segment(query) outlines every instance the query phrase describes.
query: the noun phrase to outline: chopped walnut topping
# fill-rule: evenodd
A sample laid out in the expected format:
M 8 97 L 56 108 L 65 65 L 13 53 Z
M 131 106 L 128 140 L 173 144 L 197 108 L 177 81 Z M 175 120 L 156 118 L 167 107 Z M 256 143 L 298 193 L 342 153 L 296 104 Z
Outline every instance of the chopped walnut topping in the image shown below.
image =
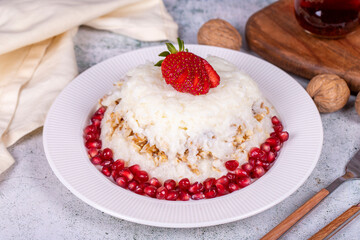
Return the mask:
M 241 134 L 242 133 L 242 129 L 241 125 L 239 125 L 237 131 L 238 134 Z
M 159 158 L 160 162 L 167 162 L 168 160 L 168 158 L 166 154 L 162 151 L 159 153 Z
M 200 171 L 198 170 L 196 165 L 194 164 L 195 165 L 188 164 L 187 166 L 189 167 L 191 171 L 197 175 L 200 175 Z
M 245 133 L 243 137 L 245 141 L 249 139 L 251 137 Z
M 212 153 L 208 151 L 204 151 L 200 148 L 199 150 L 198 148 L 198 153 L 195 155 L 201 158 L 205 158 L 210 156 L 211 154 Z
M 264 118 L 264 115 L 261 113 L 262 114 L 257 114 L 253 117 L 259 122 Z
M 236 144 L 237 143 L 241 143 L 245 141 L 243 137 L 244 136 L 236 135 L 234 140 Z
M 212 170 L 219 172 L 221 172 L 220 169 L 216 168 L 217 167 L 212 166 Z
M 261 102 L 260 107 L 260 109 L 265 109 L 263 110 L 255 111 L 254 108 L 252 109 L 254 117 L 258 122 L 262 121 L 264 117 L 270 113 L 270 111 L 268 107 L 263 103 L 265 102 Z
M 147 142 L 147 141 L 146 137 L 140 134 L 135 133 L 134 136 L 133 140 L 135 144 L 139 145 L 142 148 Z

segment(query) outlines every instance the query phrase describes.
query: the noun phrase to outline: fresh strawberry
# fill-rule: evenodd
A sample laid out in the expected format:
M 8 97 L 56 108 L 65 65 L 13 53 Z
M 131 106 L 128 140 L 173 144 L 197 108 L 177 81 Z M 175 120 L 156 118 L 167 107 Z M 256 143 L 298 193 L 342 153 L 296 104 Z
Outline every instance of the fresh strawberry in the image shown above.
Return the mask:
M 220 82 L 220 78 L 218 74 L 217 73 L 208 62 L 204 59 L 203 58 L 203 63 L 207 74 L 208 74 L 210 82 L 211 89 L 218 86 Z
M 190 52 L 186 49 L 184 49 L 184 42 L 178 38 L 179 51 L 170 43 L 166 43 L 167 47 L 169 51 L 164 51 L 158 55 L 166 58 L 158 62 L 155 66 L 161 66 L 162 74 L 167 84 L 171 84 L 176 91 L 189 93 L 196 95 L 206 94 L 209 90 L 211 88 L 218 86 L 220 82 L 220 77 L 208 62 L 204 59 Z

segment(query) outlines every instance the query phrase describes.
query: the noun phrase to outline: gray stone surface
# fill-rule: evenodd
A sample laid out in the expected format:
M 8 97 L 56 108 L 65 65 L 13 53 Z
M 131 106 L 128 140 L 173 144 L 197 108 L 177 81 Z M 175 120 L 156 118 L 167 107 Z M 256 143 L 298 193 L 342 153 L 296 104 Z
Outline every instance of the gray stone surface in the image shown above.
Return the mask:
M 0 176 L 0 239 L 164 239 L 258 239 L 275 226 L 313 195 L 343 173 L 347 161 L 360 147 L 360 119 L 353 107 L 355 98 L 352 96 L 344 109 L 334 113 L 321 115 L 324 129 L 324 141 L 322 153 L 315 169 L 306 182 L 292 195 L 271 209 L 243 220 L 217 226 L 192 229 L 170 229 L 145 226 L 117 219 L 89 206 L 76 197 L 65 187 L 59 181 L 52 172 L 45 157 L 42 144 L 42 129 L 37 130 L 26 136 L 9 149 L 17 161 L 12 168 Z M 235 26 L 244 37 L 245 23 L 250 15 L 274 1 L 272 0 L 241 0 L 215 1 L 165 0 L 166 7 L 179 25 L 179 33 L 186 43 L 196 43 L 196 34 L 201 24 L 212 18 L 223 18 Z M 105 59 L 131 50 L 160 44 L 160 42 L 146 43 L 103 31 L 98 31 L 82 27 L 75 38 L 76 54 L 80 72 Z M 360 180 L 355 180 L 344 184 L 326 199 L 299 224 L 289 231 L 283 239 L 307 239 L 351 206 L 360 201 Z M 336 235 L 333 239 L 342 239 L 353 240 L 360 239 L 360 216 Z M 308 84 L 306 80 L 295 77 L 304 86 Z M 244 38 L 243 40 L 243 51 L 248 52 Z

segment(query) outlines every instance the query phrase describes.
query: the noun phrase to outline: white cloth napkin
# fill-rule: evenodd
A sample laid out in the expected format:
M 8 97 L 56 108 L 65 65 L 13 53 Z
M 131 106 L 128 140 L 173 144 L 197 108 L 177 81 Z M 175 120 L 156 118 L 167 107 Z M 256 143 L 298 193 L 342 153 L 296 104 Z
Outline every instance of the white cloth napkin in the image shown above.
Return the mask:
M 177 35 L 177 25 L 168 13 L 161 0 L 35 0 L 31 1 L 25 0 L 0 0 L 0 174 L 10 167 L 15 161 L 6 149 L 25 135 L 43 125 L 47 112 L 53 101 L 59 93 L 77 74 L 77 68 L 72 38 L 76 33 L 78 25 L 87 25 L 94 28 L 107 30 L 121 34 L 144 41 L 170 40 L 175 42 Z

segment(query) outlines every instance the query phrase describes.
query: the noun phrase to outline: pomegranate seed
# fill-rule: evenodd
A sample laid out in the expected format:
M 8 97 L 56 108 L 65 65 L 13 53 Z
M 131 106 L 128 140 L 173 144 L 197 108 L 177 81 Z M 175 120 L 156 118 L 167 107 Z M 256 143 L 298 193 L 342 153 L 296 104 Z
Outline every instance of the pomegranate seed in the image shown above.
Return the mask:
M 255 166 L 255 161 L 257 160 L 253 158 L 249 158 L 248 162 L 251 166 Z
M 249 177 L 242 177 L 244 178 L 239 178 L 237 182 L 237 185 L 241 188 L 243 188 L 251 184 L 251 178 Z
M 100 165 L 103 166 L 107 166 L 111 167 L 113 162 L 113 159 L 111 159 L 103 161 Z
M 119 177 L 119 171 L 115 169 L 115 171 L 112 167 L 111 165 L 112 172 L 111 170 L 111 175 L 114 180 L 118 178 L 116 177 Z
M 257 159 L 259 157 L 261 150 L 259 148 L 255 147 L 251 148 L 248 154 L 249 158 L 252 158 Z
M 278 124 L 280 125 L 275 125 L 273 128 L 276 133 L 282 132 L 283 131 L 283 127 L 282 124 Z
M 154 177 L 150 179 L 149 182 L 151 185 L 156 187 L 157 188 L 161 187 L 161 183 L 160 182 L 157 178 Z
M 170 179 L 166 180 L 164 183 L 164 187 L 168 190 L 174 190 L 176 187 L 176 182 L 174 180 Z
M 106 109 L 106 107 L 105 106 L 101 106 L 95 113 L 95 115 L 103 115 L 105 113 Z
M 128 185 L 128 189 L 131 191 L 135 191 L 136 187 L 138 186 L 138 182 L 135 180 L 131 180 L 133 181 L 129 181 Z
M 204 187 L 202 183 L 199 183 L 198 185 L 198 189 L 201 193 L 202 192 L 204 191 Z
M 144 188 L 150 186 L 150 183 L 146 182 L 142 182 L 144 183 L 140 183 L 139 185 L 142 189 L 146 189 Z
M 262 166 L 266 172 L 267 171 L 271 168 L 271 163 L 267 162 L 263 162 L 262 165 Z
M 99 133 L 95 132 L 90 132 L 86 134 L 84 138 L 85 138 L 86 141 L 91 140 L 97 140 L 99 137 Z
M 104 166 L 101 171 L 105 176 L 109 177 L 111 174 L 111 168 L 108 166 Z
M 99 154 L 99 150 L 95 148 L 91 148 L 88 150 L 88 154 L 90 158 L 97 156 Z
M 137 164 L 130 166 L 129 168 L 132 173 L 135 174 L 140 171 L 140 166 Z
M 255 167 L 252 172 L 251 175 L 254 178 L 258 178 L 262 177 L 265 173 L 265 171 L 263 167 L 261 166 L 255 166 Z
M 249 174 L 253 169 L 254 168 L 253 165 L 250 164 L 250 163 L 246 163 L 242 165 L 241 168 Z
M 233 171 L 239 166 L 239 162 L 236 160 L 230 160 L 226 162 L 225 161 L 225 166 L 229 171 Z
M 178 192 L 173 190 L 169 190 L 169 191 L 166 197 L 165 198 L 166 200 L 175 201 L 176 201 L 179 195 L 179 194 Z
M 274 152 L 276 152 L 280 151 L 282 147 L 282 143 L 280 143 L 280 144 L 272 148 Z
M 93 148 L 100 149 L 101 149 L 102 144 L 101 140 L 90 140 L 86 142 L 85 145 L 87 149 Z
M 102 159 L 100 157 L 96 156 L 92 158 L 91 157 L 91 162 L 95 165 L 100 165 L 102 163 Z
M 270 144 L 266 143 L 264 143 L 260 145 L 261 150 L 265 152 L 270 152 L 271 148 Z
M 273 150 L 271 151 L 274 153 L 275 157 L 276 158 L 278 154 L 279 153 Z
M 260 153 L 258 159 L 258 160 L 262 161 L 266 161 L 267 156 L 266 152 L 265 152 L 261 150 L 260 149 Z
M 194 200 L 200 200 L 205 198 L 205 197 L 204 193 L 200 192 L 195 194 L 194 194 L 190 197 Z
M 276 132 L 272 132 L 271 134 L 270 132 L 270 137 L 277 138 L 277 133 Z
M 84 130 L 85 135 L 91 132 L 97 132 L 97 127 L 93 125 L 88 125 Z
M 119 171 L 119 176 L 127 177 L 125 178 L 129 181 L 133 180 L 134 176 L 129 169 L 130 168 L 125 168 Z
M 134 192 L 137 194 L 142 195 L 144 194 L 144 189 L 139 185 L 138 184 L 135 188 Z
M 275 116 L 274 115 L 271 119 L 273 125 L 276 125 L 281 124 L 280 120 Z
M 216 189 L 218 188 L 214 187 L 211 187 L 211 188 L 207 190 L 204 192 L 205 198 L 209 199 L 212 198 L 216 197 L 217 195 L 217 191 Z
M 270 163 L 274 162 L 276 157 L 276 156 L 274 152 L 268 152 L 267 157 L 267 162 Z
M 218 184 L 219 183 L 225 186 L 226 187 L 228 186 L 230 181 L 229 180 L 226 176 L 223 176 L 221 177 L 215 181 L 215 184 Z
M 156 198 L 159 199 L 165 199 L 168 194 L 168 192 L 167 188 L 166 188 L 163 186 L 157 189 Z
M 123 169 L 125 165 L 125 164 L 124 160 L 120 159 L 116 160 L 112 165 L 112 169 L 116 170 L 115 169 L 119 171 Z
M 216 183 L 215 186 L 216 184 L 216 189 L 219 195 L 224 195 L 228 194 L 228 190 L 227 189 L 224 185 L 220 183 Z
M 281 142 L 284 142 L 288 140 L 289 138 L 289 133 L 286 131 L 282 131 L 284 132 L 280 132 L 279 131 L 278 136 Z
M 107 148 L 103 149 L 101 156 L 104 160 L 107 160 L 112 158 L 113 157 L 113 153 L 111 149 L 110 148 Z
M 256 160 L 255 162 L 255 166 L 263 166 L 263 162 L 259 160 Z
M 266 138 L 266 143 L 267 143 L 272 147 L 274 147 L 280 144 L 280 140 L 277 138 L 271 137 L 267 139 Z
M 145 187 L 144 189 L 144 193 L 150 197 L 155 198 L 156 196 L 156 194 L 157 190 L 155 186 L 150 185 L 150 186 Z
M 94 120 L 98 120 L 101 121 L 103 119 L 103 115 L 101 114 L 94 114 L 91 119 L 92 123 Z
M 249 176 L 248 172 L 241 168 L 237 168 L 234 173 L 236 176 L 236 177 L 240 178 L 243 177 L 247 177 Z
M 235 182 L 236 178 L 236 175 L 233 173 L 228 172 L 226 176 L 229 180 L 231 182 Z
M 207 178 L 203 183 L 205 189 L 207 190 L 211 188 L 213 185 L 214 187 L 215 182 L 215 178 Z
M 119 186 L 123 188 L 127 188 L 128 186 L 128 182 L 126 178 L 124 177 L 118 177 L 117 179 L 116 177 L 116 182 Z
M 139 181 L 140 182 L 145 182 L 149 180 L 149 176 L 147 172 L 145 171 L 138 171 L 135 175 L 135 179 Z
M 101 120 L 96 119 L 92 119 L 92 122 L 95 127 L 100 130 L 100 129 L 99 128 L 101 124 Z M 100 131 L 98 132 L 100 135 Z
M 179 188 L 183 190 L 188 190 L 190 186 L 190 182 L 188 178 L 184 178 L 180 180 L 178 186 L 179 184 Z
M 230 193 L 236 191 L 240 189 L 240 187 L 236 184 L 234 183 L 230 183 L 229 186 L 229 191 Z
M 198 182 L 196 182 L 191 185 L 190 186 L 188 190 L 191 194 L 195 194 L 203 191 L 204 190 L 204 186 L 200 183 Z
M 183 190 L 181 190 L 179 191 L 179 195 L 178 199 L 182 201 L 188 201 L 191 197 L 189 193 Z

